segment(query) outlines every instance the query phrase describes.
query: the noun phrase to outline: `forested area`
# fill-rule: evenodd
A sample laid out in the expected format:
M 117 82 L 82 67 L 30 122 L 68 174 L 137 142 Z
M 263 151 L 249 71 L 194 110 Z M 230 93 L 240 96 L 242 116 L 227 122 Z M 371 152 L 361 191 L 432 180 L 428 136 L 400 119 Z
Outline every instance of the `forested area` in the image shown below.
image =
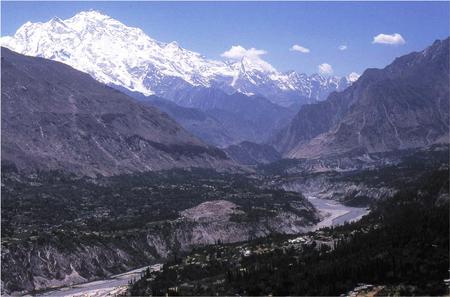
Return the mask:
M 286 239 L 273 238 L 269 248 L 261 253 L 254 253 L 248 256 L 240 256 L 241 248 L 216 246 L 194 254 L 197 258 L 204 253 L 203 261 L 193 264 L 177 259 L 167 264 L 160 274 L 146 276 L 132 286 L 131 292 L 135 295 L 149 294 L 158 295 L 168 294 L 173 295 L 213 295 L 217 293 L 223 295 L 338 295 L 349 291 L 360 283 L 381 285 L 385 288 L 379 294 L 420 295 L 440 295 L 447 291 L 443 280 L 447 278 L 449 263 L 449 231 L 448 169 L 429 173 L 418 181 L 415 187 L 406 188 L 391 198 L 377 203 L 371 213 L 358 222 L 335 228 L 328 228 L 319 232 L 334 243 L 330 246 L 325 244 L 320 245 L 317 240 L 299 249 L 285 246 Z M 217 258 L 217 253 L 224 250 L 230 253 L 225 257 Z M 253 245 L 262 249 L 257 241 Z
M 181 211 L 207 201 L 222 199 L 235 203 L 244 213 L 233 217 L 233 221 L 256 221 L 265 216 L 273 216 L 275 211 L 288 210 L 297 213 L 309 220 L 315 220 L 314 214 L 311 210 L 297 209 L 292 205 L 305 205 L 312 208 L 301 194 L 274 189 L 264 189 L 258 186 L 259 181 L 248 178 L 241 174 L 220 173 L 213 170 L 203 169 L 180 170 L 176 169 L 167 171 L 139 173 L 109 177 L 100 177 L 96 178 L 80 177 L 57 171 L 42 172 L 26 175 L 20 174 L 12 168 L 2 168 L 2 235 L 3 243 L 18 239 L 28 240 L 33 237 L 59 236 L 62 231 L 67 237 L 70 232 L 106 232 L 111 233 L 136 229 L 143 230 L 155 224 L 179 218 Z

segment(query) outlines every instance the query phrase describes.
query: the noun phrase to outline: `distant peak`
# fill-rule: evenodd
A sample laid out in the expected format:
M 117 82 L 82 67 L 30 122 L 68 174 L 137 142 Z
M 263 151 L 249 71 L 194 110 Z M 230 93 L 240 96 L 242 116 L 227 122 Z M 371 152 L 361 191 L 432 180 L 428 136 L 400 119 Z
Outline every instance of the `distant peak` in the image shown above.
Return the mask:
M 84 13 L 82 12 L 89 14 L 96 14 L 100 15 L 107 16 L 106 14 L 99 10 L 95 9 L 90 9 L 86 11 L 81 12 Z
M 255 71 L 257 71 L 269 73 L 274 73 L 278 71 L 272 66 L 272 65 L 260 58 L 258 57 L 244 56 L 240 58 L 239 65 L 242 72 Z
M 318 73 L 314 73 L 309 77 L 320 80 L 324 80 L 326 79 L 325 76 L 322 75 Z
M 62 21 L 59 17 L 55 16 L 50 20 L 53 22 L 61 22 Z
M 49 23 L 52 25 L 61 25 L 66 26 L 63 20 L 62 20 L 58 17 L 56 16 L 52 18 Z
M 175 41 L 173 41 L 169 43 L 165 46 L 168 47 L 180 48 L 179 44 Z
M 19 32 L 26 28 L 30 27 L 34 24 L 30 21 L 28 21 L 25 23 L 20 27 L 19 28 L 17 31 Z

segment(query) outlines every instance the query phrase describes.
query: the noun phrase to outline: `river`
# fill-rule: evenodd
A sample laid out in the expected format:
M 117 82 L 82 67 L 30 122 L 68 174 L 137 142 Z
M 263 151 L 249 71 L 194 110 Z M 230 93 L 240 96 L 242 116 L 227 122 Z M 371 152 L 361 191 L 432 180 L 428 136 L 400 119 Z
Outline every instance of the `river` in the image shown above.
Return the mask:
M 95 281 L 82 284 L 65 287 L 36 295 L 37 296 L 44 296 L 61 297 L 65 296 L 82 297 L 99 297 L 114 296 L 125 292 L 128 284 L 130 280 L 136 279 L 140 279 L 140 273 L 148 267 L 153 271 L 161 270 L 162 264 L 154 264 L 156 265 L 142 267 L 131 271 L 113 276 L 108 279 Z
M 366 208 L 356 207 L 352 207 L 346 206 L 336 201 L 332 200 L 317 198 L 313 196 L 307 196 L 307 199 L 320 211 L 323 216 L 323 220 L 316 225 L 313 229 L 316 230 L 325 227 L 342 225 L 346 222 L 350 222 L 358 220 L 370 211 Z

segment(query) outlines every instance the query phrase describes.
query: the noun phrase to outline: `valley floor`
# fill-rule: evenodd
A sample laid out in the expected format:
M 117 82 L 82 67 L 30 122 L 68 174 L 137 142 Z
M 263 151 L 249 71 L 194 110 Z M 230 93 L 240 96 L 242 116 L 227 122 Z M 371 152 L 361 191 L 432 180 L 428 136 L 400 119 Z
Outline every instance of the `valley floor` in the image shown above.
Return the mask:
M 396 267 L 400 264 L 406 272 L 415 267 L 431 272 L 428 285 L 435 284 L 442 278 L 438 259 L 429 259 L 410 251 L 427 252 L 420 244 L 444 250 L 441 233 L 434 235 L 434 228 L 445 228 L 442 222 L 449 222 L 441 212 L 447 200 L 448 150 L 423 153 L 381 168 L 343 172 L 307 173 L 301 160 L 258 168 L 258 173 L 251 177 L 202 169 L 162 171 L 94 179 L 71 177 L 54 171 L 34 176 L 23 176 L 13 170 L 2 176 L 2 293 L 21 294 L 32 292 L 41 296 L 111 296 L 127 291 L 129 283 L 133 283 L 133 292 L 166 294 L 166 288 L 179 287 L 173 272 L 188 277 L 194 288 L 185 288 L 185 294 L 216 293 L 215 288 L 224 294 L 232 293 L 238 280 L 244 295 L 247 278 L 258 277 L 241 271 L 242 265 L 259 272 L 261 277 L 269 277 L 274 268 L 270 261 L 275 260 L 279 272 L 297 273 L 306 280 L 305 287 L 291 287 L 289 293 L 325 294 L 346 292 L 361 282 L 375 285 L 388 283 L 397 284 L 406 280 L 425 292 L 425 287 L 417 285 L 416 280 Z M 244 252 L 250 247 L 257 251 L 289 251 L 293 238 L 297 249 L 305 253 L 306 262 L 298 261 L 298 255 L 255 254 L 263 265 L 253 267 Z M 280 274 L 278 278 L 263 282 L 259 279 L 252 280 L 264 287 L 264 292 L 284 295 L 278 286 L 285 277 Z M 320 258 L 329 287 L 323 289 L 323 283 L 312 283 L 316 276 L 300 274 L 311 269 L 320 274 L 315 261 Z M 442 217 L 435 226 L 407 220 L 417 209 L 428 219 L 436 220 L 435 212 Z M 410 241 L 392 242 L 399 235 L 392 232 L 411 232 L 412 244 L 404 245 Z M 144 272 L 149 264 L 164 263 L 161 273 Z M 377 275 L 360 279 L 359 270 L 377 268 Z M 392 255 L 402 258 L 392 269 Z M 193 275 L 207 286 L 197 288 Z M 165 268 L 178 265 L 179 259 L 184 259 L 175 272 Z M 143 274 L 155 275 L 157 279 L 141 278 Z M 290 271 L 286 264 L 288 260 L 297 270 Z M 368 262 L 369 257 L 379 258 L 376 263 Z M 425 184 L 430 199 L 423 196 Z M 303 245 L 304 240 L 316 246 Z M 409 230 L 413 222 L 417 230 Z M 365 244 L 366 240 L 373 240 L 370 245 Z M 304 233 L 306 238 L 295 238 Z M 348 250 L 358 254 L 350 256 Z M 196 253 L 202 256 L 199 263 Z M 383 234 L 383 241 L 376 239 Z M 344 274 L 335 273 L 344 269 Z
M 140 278 L 141 274 L 148 266 L 117 275 L 107 279 L 95 281 L 73 286 L 58 288 L 36 296 L 49 297 L 82 297 L 80 296 L 99 297 L 114 296 L 122 294 L 127 291 L 129 282 Z M 312 230 L 317 230 L 324 227 L 328 227 L 342 225 L 347 222 L 352 222 L 356 221 L 369 212 L 366 208 L 350 207 L 336 201 L 318 198 L 309 196 L 307 198 L 320 212 L 323 217 L 319 223 L 312 227 Z M 151 271 L 159 271 L 163 264 L 156 264 L 149 267 Z
M 416 178 L 410 187 L 405 186 L 391 198 L 383 199 L 371 204 L 370 213 L 358 219 L 367 209 L 352 210 L 346 207 L 339 207 L 335 201 L 317 200 L 314 205 L 330 215 L 318 223 L 330 227 L 300 235 L 277 235 L 235 244 L 218 244 L 196 249 L 189 254 L 172 257 L 159 273 L 147 273 L 130 288 L 131 295 L 192 295 L 255 296 L 265 295 L 282 296 L 333 296 L 344 294 L 352 295 L 371 293 L 381 296 L 442 295 L 447 289 L 444 281 L 448 276 L 448 169 L 424 172 L 423 176 Z M 340 224 L 347 219 L 357 221 L 349 224 Z

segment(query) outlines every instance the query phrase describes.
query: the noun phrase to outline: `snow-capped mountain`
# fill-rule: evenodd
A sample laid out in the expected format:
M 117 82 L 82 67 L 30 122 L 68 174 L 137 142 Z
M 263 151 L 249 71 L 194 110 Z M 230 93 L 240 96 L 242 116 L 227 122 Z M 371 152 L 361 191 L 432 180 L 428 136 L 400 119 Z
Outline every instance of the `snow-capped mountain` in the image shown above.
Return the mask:
M 261 95 L 276 103 L 287 106 L 296 103 L 306 103 L 324 99 L 331 91 L 343 89 L 353 82 L 350 78 L 326 77 L 317 74 L 310 76 L 293 72 L 281 73 L 263 59 L 251 59 L 244 57 L 238 61 L 219 61 L 208 59 L 198 53 L 184 49 L 175 42 L 165 43 L 154 40 L 138 28 L 129 27 L 106 15 L 94 10 L 79 13 L 65 21 L 56 17 L 45 23 L 26 23 L 18 29 L 14 36 L 1 37 L 1 44 L 9 49 L 26 55 L 42 57 L 62 62 L 89 74 L 99 81 L 111 85 L 119 86 L 148 95 L 154 94 L 168 98 L 174 95 L 173 91 L 191 87 L 218 88 L 228 93 L 241 92 L 248 95 Z

